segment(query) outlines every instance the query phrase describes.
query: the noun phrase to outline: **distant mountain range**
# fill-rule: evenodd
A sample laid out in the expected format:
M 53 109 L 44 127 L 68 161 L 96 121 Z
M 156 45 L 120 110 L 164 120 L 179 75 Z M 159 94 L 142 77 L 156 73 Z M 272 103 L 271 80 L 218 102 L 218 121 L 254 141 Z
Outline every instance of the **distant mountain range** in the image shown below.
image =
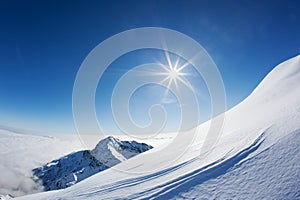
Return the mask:
M 99 172 L 109 168 L 117 164 L 130 158 L 146 151 L 153 148 L 153 147 L 144 143 L 139 143 L 135 141 L 122 141 L 111 136 L 109 136 L 99 142 L 93 150 L 84 150 L 72 153 L 56 160 L 50 162 L 41 167 L 33 169 L 34 179 L 37 181 L 42 181 L 43 186 L 46 191 L 59 189 L 66 188 L 91 176 Z

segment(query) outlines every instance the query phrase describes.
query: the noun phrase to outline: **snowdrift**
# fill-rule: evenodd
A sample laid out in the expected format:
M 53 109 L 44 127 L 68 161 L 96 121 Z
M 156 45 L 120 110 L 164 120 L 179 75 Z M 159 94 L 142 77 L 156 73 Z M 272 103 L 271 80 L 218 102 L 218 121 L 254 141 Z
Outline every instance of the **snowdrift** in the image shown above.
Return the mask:
M 159 148 L 155 148 L 89 178 L 67 189 L 53 192 L 41 193 L 22 197 L 19 199 L 187 199 L 203 199 L 207 198 L 218 199 L 300 199 L 300 154 L 300 136 L 300 56 L 297 56 L 279 65 L 267 75 L 250 96 L 237 106 L 226 112 L 226 118 L 222 133 L 215 147 L 205 156 L 201 156 L 201 146 L 205 137 L 203 133 L 209 126 L 209 121 L 197 127 L 197 137 L 181 157 L 162 169 L 157 167 L 171 162 L 168 155 L 181 154 L 183 146 L 179 143 L 176 148 L 162 154 Z

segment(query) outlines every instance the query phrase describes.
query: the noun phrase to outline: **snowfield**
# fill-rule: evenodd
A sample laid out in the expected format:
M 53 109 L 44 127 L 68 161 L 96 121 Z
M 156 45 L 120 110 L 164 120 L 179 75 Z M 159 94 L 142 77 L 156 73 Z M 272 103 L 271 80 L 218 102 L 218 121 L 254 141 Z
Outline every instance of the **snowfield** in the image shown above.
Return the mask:
M 136 156 L 109 169 L 99 173 L 71 187 L 61 190 L 34 194 L 21 197 L 17 199 L 102 199 L 300 199 L 300 134 L 300 55 L 288 60 L 274 68 L 257 87 L 250 96 L 237 106 L 226 112 L 225 119 L 221 135 L 216 145 L 211 149 L 207 149 L 208 153 L 203 155 L 201 149 L 204 140 L 206 131 L 209 127 L 211 120 L 196 128 L 197 136 L 191 145 L 187 147 L 183 140 L 191 132 L 180 133 L 169 149 L 164 146 L 155 148 Z M 174 155 L 182 155 L 179 159 L 174 160 Z M 7 151 L 13 148 L 7 147 Z

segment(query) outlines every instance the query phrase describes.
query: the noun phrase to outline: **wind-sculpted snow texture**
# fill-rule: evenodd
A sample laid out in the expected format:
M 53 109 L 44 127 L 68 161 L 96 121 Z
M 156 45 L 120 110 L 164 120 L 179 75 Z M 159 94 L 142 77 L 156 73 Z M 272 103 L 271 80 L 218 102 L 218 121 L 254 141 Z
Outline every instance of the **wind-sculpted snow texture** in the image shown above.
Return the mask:
M 92 151 L 86 150 L 76 152 L 68 155 L 56 160 L 54 160 L 42 167 L 33 170 L 33 174 L 36 176 L 37 180 L 42 180 L 44 187 L 45 191 L 60 189 L 68 187 L 84 179 L 108 168 L 132 157 L 136 155 L 144 152 L 152 148 L 152 146 L 143 143 L 139 143 L 134 141 L 121 141 L 117 139 L 110 136 L 105 139 L 101 140 L 97 145 Z
M 188 147 L 182 146 L 179 142 L 175 148 L 168 152 L 164 152 L 157 148 L 119 164 L 67 189 L 49 193 L 42 193 L 21 197 L 20 199 L 125 199 L 300 199 L 300 153 L 300 135 L 300 56 L 297 56 L 282 63 L 269 73 L 248 98 L 238 105 L 226 112 L 226 119 L 221 136 L 215 146 L 206 154 L 200 154 L 206 150 L 201 148 L 206 137 L 205 133 L 209 126 L 211 121 L 201 124 L 197 129 L 198 133 L 193 144 Z M 175 154 L 179 155 L 186 150 L 178 160 L 172 162 L 169 155 Z M 178 135 L 184 139 L 186 132 Z M 158 168 L 165 165 L 166 163 L 173 163 L 163 168 Z

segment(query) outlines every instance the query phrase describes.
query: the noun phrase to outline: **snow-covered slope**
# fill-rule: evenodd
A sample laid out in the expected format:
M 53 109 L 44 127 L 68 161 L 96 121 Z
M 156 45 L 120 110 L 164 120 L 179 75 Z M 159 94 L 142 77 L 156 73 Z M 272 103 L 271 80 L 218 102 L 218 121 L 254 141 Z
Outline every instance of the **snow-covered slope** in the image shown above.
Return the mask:
M 36 179 L 43 181 L 44 190 L 48 191 L 51 190 L 55 190 L 65 188 L 73 185 L 99 172 L 107 169 L 117 164 L 130 158 L 146 151 L 153 148 L 153 147 L 144 143 L 139 143 L 135 141 L 121 141 L 111 136 L 109 136 L 99 142 L 95 148 L 91 151 L 87 150 L 78 151 L 62 157 L 62 158 L 52 161 L 41 167 L 33 169 L 33 173 Z
M 41 193 L 22 197 L 19 199 L 173 199 L 281 199 L 300 199 L 300 161 L 299 148 L 300 136 L 300 55 L 279 65 L 272 71 L 268 75 L 247 99 L 226 113 L 226 118 L 222 133 L 216 145 L 204 157 L 200 153 L 206 131 L 209 127 L 211 120 L 197 127 L 198 134 L 192 145 L 187 148 L 178 141 L 183 141 L 189 132 L 179 134 L 175 147 L 164 151 L 160 148 L 155 148 L 85 180 L 67 189 L 48 193 Z M 182 155 L 179 159 L 175 160 L 171 155 Z

